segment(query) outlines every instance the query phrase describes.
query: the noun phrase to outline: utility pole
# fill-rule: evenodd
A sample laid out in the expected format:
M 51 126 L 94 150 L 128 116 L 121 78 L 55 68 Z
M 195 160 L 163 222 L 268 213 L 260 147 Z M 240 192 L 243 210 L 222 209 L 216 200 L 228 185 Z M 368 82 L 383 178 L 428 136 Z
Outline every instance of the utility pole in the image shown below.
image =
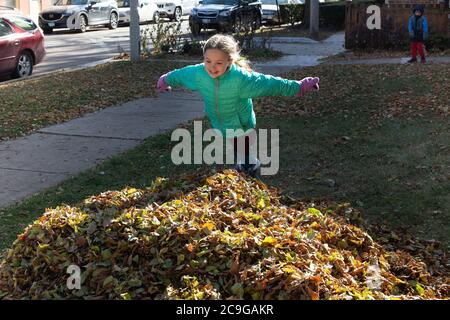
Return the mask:
M 311 7 L 310 14 L 310 37 L 313 39 L 318 40 L 319 38 L 319 4 L 318 0 L 310 0 L 310 9 Z
M 130 3 L 130 45 L 131 57 L 131 61 L 134 62 L 140 61 L 140 38 L 139 15 L 138 10 L 139 0 L 131 0 Z

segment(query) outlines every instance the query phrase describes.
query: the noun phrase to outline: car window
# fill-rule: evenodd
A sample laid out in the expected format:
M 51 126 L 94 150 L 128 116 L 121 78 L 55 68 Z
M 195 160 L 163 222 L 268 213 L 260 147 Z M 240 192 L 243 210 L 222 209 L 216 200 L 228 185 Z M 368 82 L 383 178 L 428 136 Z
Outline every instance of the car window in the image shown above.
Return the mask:
M 234 5 L 238 3 L 238 0 L 204 0 L 203 3 L 204 4 L 215 4 L 230 5 Z
M 0 19 L 0 37 L 6 36 L 15 32 L 13 30 L 4 20 Z
M 28 31 L 35 30 L 37 27 L 33 21 L 31 19 L 19 16 L 9 15 L 5 17 L 7 18 L 7 20 L 16 25 L 22 29 Z
M 276 0 L 261 0 L 262 4 L 266 4 L 277 5 Z M 278 0 L 278 5 L 285 4 L 293 2 L 294 1 L 284 0 Z
M 54 5 L 58 6 L 71 5 L 84 5 L 88 3 L 88 0 L 57 0 Z
M 119 0 L 117 1 L 118 5 L 119 8 L 124 7 L 130 7 L 130 1 L 128 0 Z

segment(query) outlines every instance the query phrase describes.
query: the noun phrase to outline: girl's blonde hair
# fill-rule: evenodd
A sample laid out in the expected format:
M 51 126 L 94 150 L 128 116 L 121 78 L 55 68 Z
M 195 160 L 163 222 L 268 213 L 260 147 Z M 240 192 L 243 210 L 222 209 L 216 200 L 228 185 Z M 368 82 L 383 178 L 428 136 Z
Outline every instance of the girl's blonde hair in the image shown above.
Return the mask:
M 240 55 L 240 50 L 238 42 L 231 36 L 227 35 L 217 34 L 207 40 L 203 48 L 203 54 L 205 54 L 206 50 L 211 49 L 216 49 L 220 50 L 229 56 L 230 60 L 235 63 L 242 68 L 246 69 L 248 71 L 252 71 L 251 67 L 246 59 Z

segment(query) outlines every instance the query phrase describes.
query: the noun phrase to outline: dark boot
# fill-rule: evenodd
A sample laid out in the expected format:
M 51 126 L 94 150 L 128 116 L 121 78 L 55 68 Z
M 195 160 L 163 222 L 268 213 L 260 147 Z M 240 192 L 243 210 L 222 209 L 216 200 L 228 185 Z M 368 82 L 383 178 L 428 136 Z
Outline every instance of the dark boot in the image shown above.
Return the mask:
M 254 178 L 260 179 L 261 173 L 260 162 L 258 159 L 256 164 L 248 164 L 244 165 L 244 172 L 250 176 Z
M 234 166 L 234 169 L 238 171 L 239 172 L 243 172 L 254 178 L 260 179 L 260 161 L 258 160 L 259 161 L 255 164 L 238 164 Z
M 421 63 L 425 64 L 426 62 L 426 58 L 425 57 L 421 57 Z
M 406 62 L 410 63 L 416 63 L 417 62 L 417 58 L 412 58 Z

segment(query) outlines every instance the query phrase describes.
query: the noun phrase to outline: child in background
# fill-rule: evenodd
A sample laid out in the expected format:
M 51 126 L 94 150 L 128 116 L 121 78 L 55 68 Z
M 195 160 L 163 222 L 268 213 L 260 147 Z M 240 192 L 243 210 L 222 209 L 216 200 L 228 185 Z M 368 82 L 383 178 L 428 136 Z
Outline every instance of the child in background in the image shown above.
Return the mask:
M 428 37 L 428 25 L 427 20 L 425 16 L 423 16 L 424 12 L 424 5 L 416 5 L 413 9 L 413 15 L 409 17 L 408 28 L 409 34 L 411 42 L 411 54 L 412 58 L 407 62 L 412 63 L 417 62 L 416 54 L 418 49 L 421 58 L 421 62 L 426 63 L 425 55 L 424 50 L 424 43 Z
M 238 43 L 230 36 L 217 34 L 211 37 L 203 47 L 204 63 L 192 65 L 172 71 L 161 76 L 156 84 L 159 92 L 169 90 L 173 87 L 182 87 L 199 92 L 205 101 L 205 111 L 213 128 L 218 129 L 226 139 L 232 139 L 233 150 L 236 161 L 235 167 L 238 171 L 246 173 L 253 177 L 258 177 L 260 172 L 260 161 L 252 155 L 249 151 L 253 143 L 247 134 L 227 136 L 227 129 L 242 129 L 245 133 L 256 127 L 256 119 L 251 98 L 265 96 L 294 96 L 301 97 L 307 92 L 319 88 L 319 78 L 308 77 L 298 81 L 285 79 L 252 71 L 247 62 L 240 57 L 240 51 Z M 244 151 L 237 147 L 239 139 L 244 139 L 245 146 Z

